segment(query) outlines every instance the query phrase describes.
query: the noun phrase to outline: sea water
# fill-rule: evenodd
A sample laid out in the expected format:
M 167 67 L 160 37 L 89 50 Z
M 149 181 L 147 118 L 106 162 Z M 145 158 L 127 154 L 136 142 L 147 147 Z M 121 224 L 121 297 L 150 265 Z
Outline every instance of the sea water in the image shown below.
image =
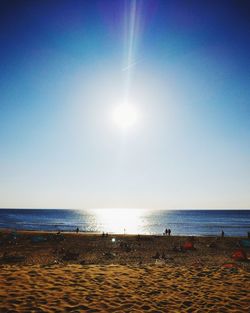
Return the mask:
M 203 236 L 210 235 L 219 235 L 223 229 L 226 236 L 246 236 L 250 229 L 250 210 L 178 210 L 136 209 L 90 209 L 84 210 L 62 209 L 0 209 L 0 228 L 7 228 L 19 230 L 25 230 L 73 231 L 78 227 L 80 231 L 91 232 L 99 232 L 135 234 L 162 234 L 166 228 L 171 229 L 171 234 L 176 235 L 199 235 Z

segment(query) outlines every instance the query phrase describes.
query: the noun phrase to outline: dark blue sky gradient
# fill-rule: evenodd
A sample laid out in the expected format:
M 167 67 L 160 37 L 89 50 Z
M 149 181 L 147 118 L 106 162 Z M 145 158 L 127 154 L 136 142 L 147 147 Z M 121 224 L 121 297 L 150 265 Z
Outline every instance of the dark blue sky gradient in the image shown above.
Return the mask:
M 0 1 L 0 161 L 2 200 L 0 206 L 70 206 L 103 206 L 172 207 L 191 206 L 249 207 L 250 139 L 250 0 L 225 0 L 181 1 L 153 0 L 137 1 L 140 24 L 136 36 L 137 47 L 134 57 L 137 63 L 133 79 L 134 88 L 138 94 L 144 89 L 160 98 L 145 96 L 150 103 L 141 104 L 140 110 L 149 112 L 147 134 L 132 138 L 126 149 L 134 149 L 134 154 L 126 159 L 124 167 L 117 173 L 109 156 L 117 151 L 110 147 L 119 147 L 118 139 L 107 133 L 104 139 L 100 137 L 100 131 L 91 124 L 92 117 L 111 109 L 97 100 L 89 100 L 110 82 L 118 91 L 126 44 L 124 37 L 124 20 L 132 1 L 107 0 L 13 1 Z M 75 190 L 61 202 L 57 200 L 61 190 L 69 190 L 75 180 Z M 132 176 L 138 189 L 138 197 L 129 189 Z M 141 167 L 136 167 L 137 155 L 145 155 Z M 77 119 L 79 115 L 79 98 L 81 98 L 82 124 Z M 56 184 L 63 176 L 69 179 L 57 188 Z M 110 174 L 111 178 L 108 183 L 99 178 Z M 42 187 L 33 183 L 40 177 L 43 182 Z M 96 89 L 93 93 L 89 85 L 92 81 Z M 69 124 L 78 125 L 76 132 Z M 156 180 L 159 185 L 158 189 L 152 185 Z M 197 193 L 201 194 L 199 200 L 194 200 Z M 174 125 L 182 125 L 178 132 Z M 112 192 L 117 195 L 112 203 Z M 184 183 L 179 187 L 179 181 L 183 179 Z M 73 192 L 76 201 L 71 202 Z M 50 182 L 46 188 L 46 177 Z M 78 134 L 81 126 L 83 135 Z M 86 197 L 80 195 L 86 190 Z M 147 198 L 150 190 L 153 196 Z M 110 94 L 107 100 L 113 101 Z M 205 179 L 201 184 L 200 177 Z M 100 200 L 96 202 L 96 194 Z M 146 179 L 142 179 L 145 172 Z M 168 122 L 169 117 L 173 124 Z

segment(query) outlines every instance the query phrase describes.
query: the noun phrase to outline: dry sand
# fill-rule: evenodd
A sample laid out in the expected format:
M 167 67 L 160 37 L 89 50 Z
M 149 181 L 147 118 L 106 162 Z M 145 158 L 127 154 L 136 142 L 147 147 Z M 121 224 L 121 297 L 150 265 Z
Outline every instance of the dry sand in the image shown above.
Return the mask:
M 248 262 L 236 262 L 231 259 L 231 255 L 238 243 L 239 238 L 226 238 L 215 241 L 212 237 L 206 237 L 193 238 L 194 245 L 196 250 L 183 252 L 173 251 L 173 246 L 177 247 L 188 239 L 184 237 L 128 236 L 111 236 L 103 238 L 99 235 L 65 234 L 62 241 L 50 234 L 24 232 L 13 241 L 5 234 L 0 237 L 0 312 L 107 312 L 242 312 L 250 312 L 250 267 Z M 33 243 L 31 238 L 41 234 L 49 239 L 45 242 Z M 232 268 L 224 267 L 225 263 L 232 264 Z M 161 258 L 154 259 L 158 251 Z M 116 243 L 111 242 L 112 237 L 116 238 Z M 211 242 L 213 247 L 208 247 Z

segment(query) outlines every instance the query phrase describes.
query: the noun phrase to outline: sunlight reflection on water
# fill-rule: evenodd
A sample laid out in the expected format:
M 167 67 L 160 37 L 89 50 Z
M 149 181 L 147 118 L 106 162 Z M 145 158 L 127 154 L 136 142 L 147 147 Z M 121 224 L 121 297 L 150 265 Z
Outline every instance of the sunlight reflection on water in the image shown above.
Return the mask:
M 145 217 L 150 214 L 150 210 L 144 209 L 108 209 L 92 209 L 90 213 L 94 215 L 97 228 L 105 232 L 118 233 L 124 233 L 136 234 L 140 233 L 145 232 L 145 228 L 147 224 Z

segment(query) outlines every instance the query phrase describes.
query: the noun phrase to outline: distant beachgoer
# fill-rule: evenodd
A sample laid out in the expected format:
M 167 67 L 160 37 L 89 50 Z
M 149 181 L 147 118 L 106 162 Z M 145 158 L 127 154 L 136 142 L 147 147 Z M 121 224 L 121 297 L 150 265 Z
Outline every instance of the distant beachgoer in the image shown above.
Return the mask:
M 76 231 L 77 235 L 79 232 L 79 228 L 77 226 Z
M 169 229 L 168 232 L 168 236 L 172 235 L 171 234 L 171 229 Z
M 224 231 L 222 229 L 221 236 L 223 239 L 224 237 Z
M 105 235 L 104 231 L 102 234 L 102 237 L 106 236 Z
M 165 234 L 166 236 L 168 233 L 168 229 L 166 227 Z

